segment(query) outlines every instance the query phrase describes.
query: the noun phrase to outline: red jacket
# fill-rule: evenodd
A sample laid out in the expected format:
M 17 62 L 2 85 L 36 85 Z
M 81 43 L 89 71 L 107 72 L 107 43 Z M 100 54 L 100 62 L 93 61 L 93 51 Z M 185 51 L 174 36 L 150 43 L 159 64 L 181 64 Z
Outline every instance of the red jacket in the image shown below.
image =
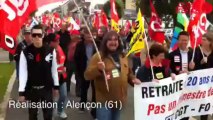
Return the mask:
M 60 74 L 62 74 L 63 78 L 66 79 L 67 77 L 66 70 L 65 72 L 66 67 L 64 67 L 64 62 L 65 64 L 66 57 L 61 47 L 59 45 L 57 48 L 57 57 L 58 69 L 59 77 L 60 79 Z

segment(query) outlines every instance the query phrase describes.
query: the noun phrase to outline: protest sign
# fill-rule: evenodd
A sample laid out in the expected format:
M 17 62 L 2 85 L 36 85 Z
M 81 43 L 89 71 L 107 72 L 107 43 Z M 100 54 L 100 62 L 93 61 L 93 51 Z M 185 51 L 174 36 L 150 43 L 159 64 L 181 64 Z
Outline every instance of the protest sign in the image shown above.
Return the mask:
M 204 70 L 192 71 L 189 75 L 185 74 L 177 75 L 174 81 L 170 78 L 162 79 L 159 83 L 155 83 L 151 82 L 143 83 L 140 85 L 135 85 L 134 90 L 134 102 L 135 116 L 135 120 L 178 120 L 185 117 L 195 116 L 199 115 L 212 114 L 213 112 L 213 69 L 206 69 Z

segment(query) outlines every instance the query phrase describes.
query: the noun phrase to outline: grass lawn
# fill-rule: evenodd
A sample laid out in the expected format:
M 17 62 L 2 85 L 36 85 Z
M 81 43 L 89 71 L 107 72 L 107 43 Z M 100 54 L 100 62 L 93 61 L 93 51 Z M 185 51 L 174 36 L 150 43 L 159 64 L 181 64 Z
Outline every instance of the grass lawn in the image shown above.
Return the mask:
M 8 85 L 8 83 L 13 72 L 15 67 L 15 64 L 11 63 L 0 63 L 0 104 L 2 101 Z

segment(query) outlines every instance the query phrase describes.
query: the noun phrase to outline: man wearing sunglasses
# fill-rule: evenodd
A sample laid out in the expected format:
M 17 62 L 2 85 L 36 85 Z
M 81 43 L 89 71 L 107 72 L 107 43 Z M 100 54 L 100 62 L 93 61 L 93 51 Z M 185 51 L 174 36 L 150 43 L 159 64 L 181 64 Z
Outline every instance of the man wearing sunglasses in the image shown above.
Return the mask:
M 57 69 L 56 53 L 55 49 L 51 49 L 49 46 L 43 45 L 43 31 L 41 25 L 37 25 L 32 28 L 31 32 L 33 41 L 32 39 L 33 44 L 29 46 L 23 51 L 21 52 L 20 59 L 19 83 L 19 101 L 22 102 L 26 100 L 28 100 L 29 116 L 29 120 L 37 120 L 38 108 L 42 108 L 44 120 L 52 120 L 53 111 L 53 107 L 57 107 L 58 106 L 52 106 L 52 107 L 46 106 L 51 104 L 53 105 L 53 97 L 52 93 L 54 88 L 55 95 L 58 95 L 59 83 Z M 33 107 L 31 106 L 34 105 Z

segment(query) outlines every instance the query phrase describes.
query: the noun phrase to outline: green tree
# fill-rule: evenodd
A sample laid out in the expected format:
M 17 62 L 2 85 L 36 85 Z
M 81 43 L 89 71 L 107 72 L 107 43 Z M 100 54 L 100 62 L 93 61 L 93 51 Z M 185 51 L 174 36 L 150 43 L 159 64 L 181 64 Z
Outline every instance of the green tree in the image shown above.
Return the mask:
M 123 18 L 122 17 L 124 14 L 124 4 L 123 0 L 116 0 L 116 7 L 118 14 L 119 18 Z M 108 18 L 111 18 L 110 9 L 110 1 L 108 1 L 104 4 L 103 9 L 106 14 Z
M 172 15 L 174 23 L 175 21 L 176 23 L 176 8 L 178 4 L 178 3 L 183 2 L 185 3 L 191 1 L 189 2 L 193 2 L 193 0 L 153 0 L 154 6 L 159 16 L 161 17 L 165 15 Z M 150 4 L 149 0 L 136 0 L 135 5 L 136 3 L 137 11 L 140 8 L 144 16 L 148 17 L 148 19 L 151 15 Z M 213 11 L 209 14 L 207 14 L 207 17 L 210 22 L 213 23 Z M 208 2 L 213 5 L 213 0 L 205 0 Z
M 194 1 L 192 0 L 153 0 L 153 3 L 156 10 L 159 16 L 162 16 L 166 14 L 167 15 L 172 15 L 176 16 L 176 8 L 178 4 L 178 3 L 183 2 L 185 3 L 189 1 Z M 138 10 L 140 8 L 142 10 L 143 14 L 147 16 L 148 17 L 152 16 L 151 15 L 150 5 L 150 1 L 148 0 L 136 0 L 136 3 L 135 3 L 137 7 Z
M 207 14 L 207 18 L 212 24 L 213 22 L 213 11 L 209 14 Z M 213 0 L 205 0 L 208 2 L 213 6 Z

